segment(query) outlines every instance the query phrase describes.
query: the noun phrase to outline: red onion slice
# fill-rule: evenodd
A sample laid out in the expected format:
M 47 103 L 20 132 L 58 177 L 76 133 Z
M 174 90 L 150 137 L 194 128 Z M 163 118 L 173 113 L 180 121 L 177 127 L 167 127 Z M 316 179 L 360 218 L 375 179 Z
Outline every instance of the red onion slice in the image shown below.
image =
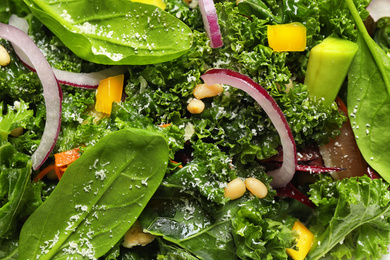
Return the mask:
M 76 87 L 90 89 L 96 89 L 98 86 L 100 81 L 103 79 L 121 74 L 127 73 L 127 66 L 112 66 L 112 67 L 102 70 L 98 72 L 86 73 L 78 73 L 60 70 L 55 68 L 53 68 L 54 73 L 59 83 Z M 27 34 L 29 27 L 28 23 L 26 20 L 15 15 L 11 15 L 9 20 L 9 24 L 23 31 Z M 16 54 L 19 58 L 30 70 L 35 71 L 35 69 L 31 62 L 25 53 L 21 51 L 17 46 L 13 46 Z
M 315 209 L 315 204 L 304 194 L 294 186 L 290 183 L 289 183 L 285 186 L 287 187 L 279 188 L 277 190 L 277 196 L 280 197 L 289 197 L 294 199 L 310 207 L 311 208 Z
M 379 20 L 380 18 L 385 17 L 390 17 L 390 1 L 388 0 L 372 0 L 366 9 L 368 11 L 375 22 Z
M 210 39 L 210 46 L 213 48 L 218 48 L 222 46 L 223 46 L 222 36 L 220 30 L 220 28 L 218 22 L 218 18 L 213 0 L 199 0 L 199 6 L 202 16 L 204 24 L 205 29 L 209 39 Z
M 46 108 L 46 122 L 40 144 L 32 156 L 33 164 L 33 169 L 36 170 L 42 165 L 47 158 L 54 147 L 57 140 L 60 129 L 61 122 L 62 100 L 62 90 L 55 76 L 51 67 L 42 53 L 39 49 L 27 34 L 13 26 L 0 23 L 0 37 L 11 42 L 13 46 L 17 47 L 21 53 L 22 53 L 28 58 L 32 65 L 36 70 L 38 76 L 42 84 Z
M 253 98 L 260 105 L 270 118 L 276 129 L 280 137 L 283 150 L 283 163 L 279 169 L 268 172 L 269 175 L 273 177 L 271 185 L 275 188 L 285 187 L 291 180 L 294 176 L 297 164 L 296 145 L 289 125 L 282 111 L 279 107 L 276 102 L 265 89 L 248 77 L 240 73 L 226 69 L 211 69 L 201 76 L 201 77 L 207 85 L 220 84 L 224 84 L 243 90 Z
M 123 74 L 127 72 L 127 66 L 113 66 L 111 67 L 97 72 L 87 73 L 78 73 L 65 71 L 53 68 L 54 73 L 60 83 L 63 84 L 81 88 L 92 89 L 96 89 L 98 86 L 100 81 L 106 78 L 119 75 L 119 74 Z

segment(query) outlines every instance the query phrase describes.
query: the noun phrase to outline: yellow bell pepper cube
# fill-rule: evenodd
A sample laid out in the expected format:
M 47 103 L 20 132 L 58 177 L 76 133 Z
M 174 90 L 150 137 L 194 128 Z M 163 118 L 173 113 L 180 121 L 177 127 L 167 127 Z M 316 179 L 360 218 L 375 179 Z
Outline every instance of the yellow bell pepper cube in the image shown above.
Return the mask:
M 162 9 L 163 11 L 166 7 L 166 5 L 163 0 L 132 0 L 130 1 L 143 3 L 147 4 L 154 5 Z
M 271 48 L 275 51 L 279 52 L 290 51 L 304 51 L 306 47 L 306 27 L 302 24 L 298 22 L 293 23 L 276 25 L 268 25 L 267 28 L 268 43 Z
M 123 88 L 124 82 L 124 74 L 111 77 L 101 80 L 97 89 L 96 94 L 96 100 L 95 107 L 96 111 L 100 112 L 111 115 L 112 105 L 113 102 L 120 102 L 122 97 Z
M 305 259 L 306 256 L 310 250 L 312 246 L 314 240 L 314 236 L 309 229 L 306 228 L 300 221 L 296 221 L 294 224 L 293 229 L 294 230 L 298 233 L 299 237 L 297 240 L 297 250 L 292 249 L 288 248 L 286 249 L 289 256 L 290 256 L 295 260 L 301 260 Z

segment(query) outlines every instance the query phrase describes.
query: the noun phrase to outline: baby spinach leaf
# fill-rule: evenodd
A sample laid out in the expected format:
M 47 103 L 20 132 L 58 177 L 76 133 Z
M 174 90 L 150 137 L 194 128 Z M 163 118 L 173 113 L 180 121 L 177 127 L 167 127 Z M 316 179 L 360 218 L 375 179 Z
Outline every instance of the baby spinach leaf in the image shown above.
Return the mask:
M 390 59 L 383 50 L 375 42 L 369 35 L 364 26 L 356 9 L 351 0 L 346 1 L 355 19 L 358 30 L 358 38 L 357 42 L 359 49 L 351 66 L 348 77 L 348 91 L 347 104 L 351 122 L 358 146 L 365 160 L 386 180 L 390 183 L 390 136 L 384 133 L 387 133 L 390 120 Z
M 91 62 L 102 64 L 119 64 L 134 65 L 158 63 L 174 59 L 188 51 L 192 44 L 192 32 L 189 27 L 179 20 L 156 6 L 125 0 L 103 0 L 99 1 L 79 0 L 68 1 L 54 0 L 24 0 L 28 5 L 35 16 L 44 24 L 71 50 L 79 57 Z
M 70 257 L 75 259 L 81 257 L 95 259 L 107 253 L 120 239 L 132 225 L 156 190 L 162 180 L 167 166 L 168 156 L 168 147 L 166 141 L 162 136 L 145 130 L 131 129 L 123 129 L 115 132 L 104 137 L 93 147 L 89 149 L 77 160 L 69 166 L 58 185 L 49 197 L 28 219 L 22 229 L 20 237 L 20 259 L 63 259 Z
M 149 232 L 157 236 L 161 236 L 165 241 L 168 241 L 174 245 L 184 249 L 200 259 L 236 259 L 229 215 L 232 211 L 230 207 L 227 207 L 216 216 L 211 216 L 202 206 L 198 201 L 191 197 L 175 194 L 162 196 L 161 193 L 151 199 L 151 204 L 156 206 L 147 207 L 140 217 L 140 221 L 143 228 Z

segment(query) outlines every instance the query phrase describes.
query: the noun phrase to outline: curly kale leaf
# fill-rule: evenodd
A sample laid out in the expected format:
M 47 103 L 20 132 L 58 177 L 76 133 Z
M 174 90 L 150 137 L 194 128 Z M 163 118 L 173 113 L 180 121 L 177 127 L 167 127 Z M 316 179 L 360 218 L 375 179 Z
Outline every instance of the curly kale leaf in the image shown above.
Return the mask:
M 3 102 L 0 103 L 0 136 L 2 140 L 8 140 L 8 136 L 13 129 L 20 127 L 25 128 L 32 118 L 33 114 L 33 111 L 29 109 L 28 105 L 22 101 L 16 101 L 13 106 L 8 105 L 4 115 L 3 114 Z
M 239 205 L 237 211 L 232 217 L 232 222 L 234 239 L 236 246 L 236 252 L 240 259 L 288 259 L 285 248 L 292 248 L 295 244 L 296 234 L 291 229 L 295 220 L 293 217 L 287 216 L 283 209 L 279 207 L 280 205 L 273 202 L 273 197 L 272 196 L 261 200 L 255 199 Z
M 2 141 L 0 147 L 0 239 L 7 239 L 11 238 L 11 233 L 19 231 L 23 223 L 23 219 L 39 207 L 42 203 L 40 196 L 41 186 L 36 184 L 31 183 L 31 178 L 30 178 L 32 163 L 30 156 L 24 154 L 17 151 L 11 143 Z
M 315 235 L 317 240 L 309 254 L 309 259 L 318 259 L 329 252 L 329 253 L 339 260 L 344 256 L 348 258 L 363 259 L 381 259 L 381 255 L 387 253 L 387 246 L 390 242 L 390 226 L 389 222 L 390 216 L 390 193 L 388 189 L 388 184 L 379 179 L 371 179 L 365 176 L 351 178 L 338 181 L 334 181 L 329 177 L 320 180 L 310 186 L 310 198 L 317 206 L 317 213 L 315 218 L 312 222 L 310 228 Z
M 231 160 L 228 155 L 220 150 L 215 144 L 198 141 L 193 147 L 194 149 L 192 161 L 187 164 L 183 167 L 164 180 L 163 185 L 170 187 L 174 187 L 183 189 L 190 193 L 198 192 L 205 197 L 212 201 L 219 203 L 223 203 L 227 201 L 224 197 L 224 187 L 227 182 L 232 171 L 230 165 Z
M 389 55 L 390 51 L 390 17 L 384 17 L 380 19 L 379 19 L 377 23 L 373 38 L 374 38 L 375 42 Z
M 321 11 L 320 14 L 319 21 L 321 24 L 321 28 L 320 35 L 328 36 L 332 34 L 336 34 L 340 37 L 348 39 L 356 42 L 357 36 L 357 32 L 355 26 L 355 24 L 347 5 L 345 1 L 331 0 L 318 0 L 318 6 Z M 371 0 L 354 0 L 353 2 L 358 10 L 362 20 L 365 20 L 369 14 L 366 9 Z
M 1 67 L 0 72 L 0 100 L 6 102 L 6 104 L 13 105 L 13 101 L 21 99 L 30 104 L 31 107 L 35 107 L 35 104 L 43 102 L 43 96 L 38 94 L 42 92 L 41 84 L 37 75 L 33 72 L 32 72 L 23 65 L 13 51 L 11 44 L 0 39 L 0 44 L 4 46 L 10 55 L 11 59 L 11 63 L 5 67 Z
M 307 0 L 273 0 L 269 1 L 255 0 L 246 0 L 238 2 L 238 8 L 241 14 L 248 16 L 254 16 L 268 21 L 272 23 L 282 24 L 294 22 L 300 22 L 304 24 L 307 30 L 307 42 L 309 46 L 314 35 L 318 34 L 320 28 L 320 24 L 317 18 L 319 17 L 320 10 L 317 1 Z

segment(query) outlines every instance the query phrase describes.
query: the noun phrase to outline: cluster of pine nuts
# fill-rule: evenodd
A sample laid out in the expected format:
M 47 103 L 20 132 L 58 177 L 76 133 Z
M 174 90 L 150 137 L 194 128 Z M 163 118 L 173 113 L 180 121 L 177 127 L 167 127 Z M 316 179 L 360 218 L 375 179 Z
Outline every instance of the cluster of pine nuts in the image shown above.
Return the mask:
M 198 84 L 193 91 L 193 94 L 195 98 L 192 98 L 189 102 L 187 106 L 187 110 L 192 114 L 198 114 L 202 113 L 205 107 L 205 105 L 201 99 L 216 96 L 223 92 L 223 88 L 222 85 L 218 84 L 211 85 L 209 86 L 205 84 Z
M 247 190 L 248 190 L 254 195 L 261 199 L 262 198 L 263 198 L 268 194 L 268 190 L 264 183 L 259 180 L 255 178 L 246 178 L 244 182 L 241 178 L 236 178 L 229 182 L 225 188 L 225 191 L 224 196 L 233 200 L 237 199 L 243 196 L 246 191 Z

